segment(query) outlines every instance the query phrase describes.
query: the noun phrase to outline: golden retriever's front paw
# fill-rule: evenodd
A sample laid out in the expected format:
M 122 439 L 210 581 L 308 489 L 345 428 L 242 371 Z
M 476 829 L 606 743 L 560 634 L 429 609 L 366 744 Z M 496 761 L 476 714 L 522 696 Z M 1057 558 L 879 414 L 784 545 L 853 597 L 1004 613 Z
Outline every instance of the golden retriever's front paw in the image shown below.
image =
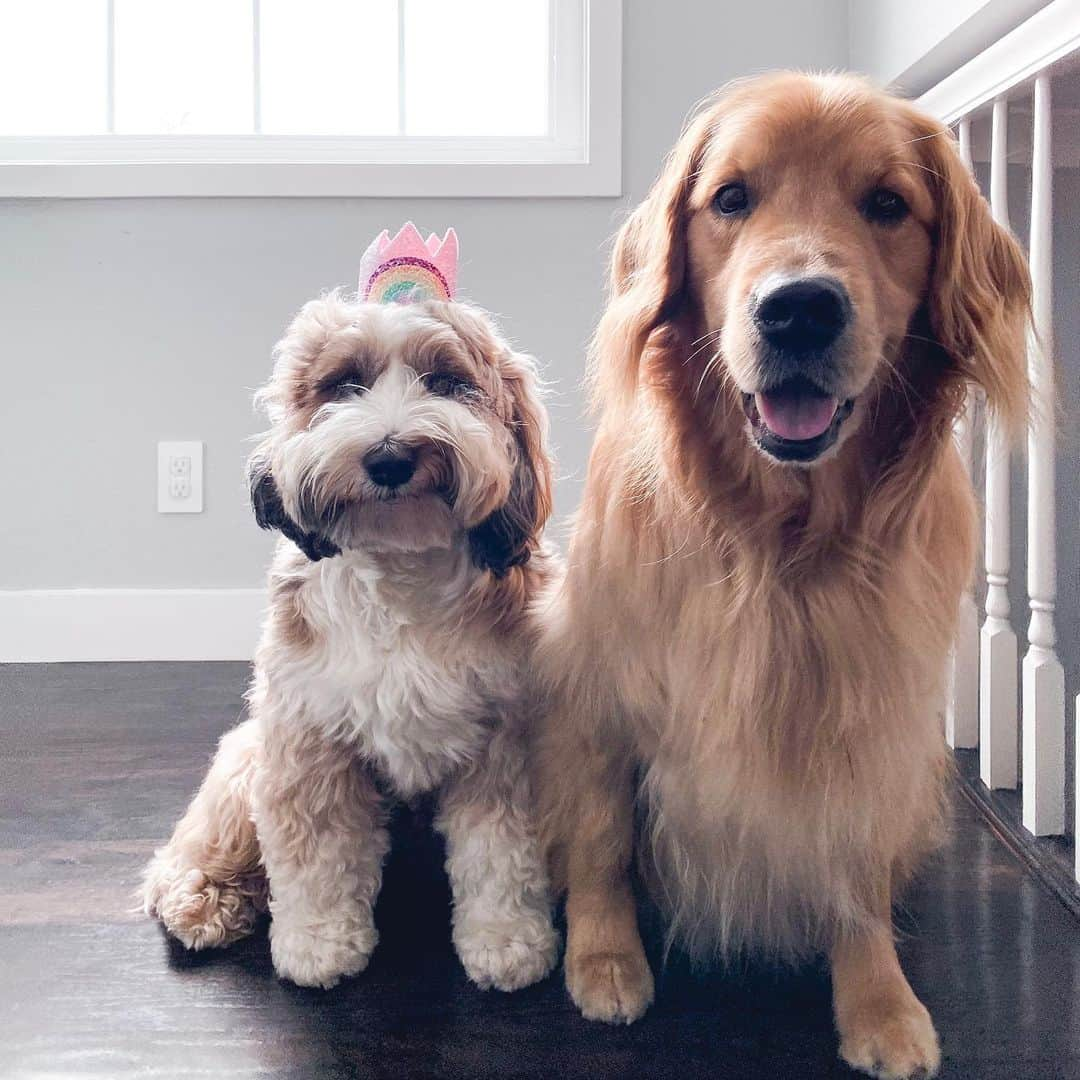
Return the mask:
M 927 1009 L 913 995 L 908 1000 L 897 1001 L 867 1002 L 849 1019 L 841 1033 L 840 1056 L 851 1066 L 881 1080 L 921 1080 L 937 1075 L 941 1058 L 938 1038 Z
M 640 1018 L 652 1003 L 654 994 L 653 978 L 644 954 L 639 950 L 635 952 L 601 952 L 575 957 L 568 956 L 566 964 L 566 984 L 571 997 L 585 1018 L 615 1024 L 629 1024 Z

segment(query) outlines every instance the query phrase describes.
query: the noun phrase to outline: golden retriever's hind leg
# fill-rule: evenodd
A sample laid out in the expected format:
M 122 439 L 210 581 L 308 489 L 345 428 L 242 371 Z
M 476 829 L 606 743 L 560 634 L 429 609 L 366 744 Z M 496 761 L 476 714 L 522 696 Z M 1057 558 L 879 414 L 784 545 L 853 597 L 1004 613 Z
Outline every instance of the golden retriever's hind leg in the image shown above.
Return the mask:
M 228 732 L 221 741 L 208 774 L 168 843 L 157 851 L 144 872 L 140 895 L 143 911 L 159 919 L 169 933 L 192 950 L 224 946 L 252 932 L 261 913 L 267 910 L 267 883 L 259 861 L 259 849 L 253 822 L 250 787 L 254 766 L 257 735 L 251 720 Z
M 941 1060 L 938 1038 L 928 1011 L 915 995 L 901 969 L 896 953 L 889 921 L 884 919 L 860 936 L 835 945 L 831 953 L 835 1021 L 840 1037 L 840 1056 L 852 1067 L 884 1080 L 907 1080 L 932 1077 L 937 1074 Z
M 586 1018 L 612 1023 L 631 1023 L 642 1016 L 653 1000 L 653 980 L 640 938 L 629 874 L 633 840 L 632 767 L 627 757 L 564 731 L 550 732 L 541 756 L 540 792 L 550 847 L 558 853 L 566 895 L 567 944 L 565 962 L 566 984 L 571 997 Z

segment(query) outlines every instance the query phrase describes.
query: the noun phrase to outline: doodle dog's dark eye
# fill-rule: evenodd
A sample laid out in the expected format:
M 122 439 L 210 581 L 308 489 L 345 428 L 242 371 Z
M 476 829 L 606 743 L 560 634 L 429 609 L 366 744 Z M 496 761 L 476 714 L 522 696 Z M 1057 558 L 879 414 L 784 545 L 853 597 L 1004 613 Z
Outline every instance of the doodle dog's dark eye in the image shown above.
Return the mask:
M 746 210 L 749 205 L 749 195 L 745 184 L 740 182 L 725 185 L 718 190 L 713 200 L 713 206 L 719 214 L 726 216 L 737 214 Z
M 447 371 L 429 373 L 425 378 L 426 386 L 431 393 L 444 397 L 467 396 L 476 393 L 476 387 L 465 378 Z
M 875 222 L 889 224 L 899 222 L 909 214 L 910 210 L 905 200 L 898 193 L 886 188 L 876 188 L 866 199 L 863 208 L 863 212 L 868 219 Z
M 362 377 L 357 372 L 353 371 L 329 379 L 320 386 L 321 392 L 337 399 L 353 396 L 365 392 L 367 388 Z

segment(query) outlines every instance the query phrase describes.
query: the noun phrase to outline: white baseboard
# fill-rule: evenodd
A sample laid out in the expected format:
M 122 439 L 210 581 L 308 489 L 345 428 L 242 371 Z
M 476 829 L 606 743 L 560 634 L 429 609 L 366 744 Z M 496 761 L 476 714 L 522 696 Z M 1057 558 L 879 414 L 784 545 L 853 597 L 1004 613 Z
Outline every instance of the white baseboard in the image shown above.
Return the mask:
M 267 596 L 264 589 L 50 589 L 46 590 L 0 590 L 0 662 L 145 661 L 247 660 L 253 657 Z

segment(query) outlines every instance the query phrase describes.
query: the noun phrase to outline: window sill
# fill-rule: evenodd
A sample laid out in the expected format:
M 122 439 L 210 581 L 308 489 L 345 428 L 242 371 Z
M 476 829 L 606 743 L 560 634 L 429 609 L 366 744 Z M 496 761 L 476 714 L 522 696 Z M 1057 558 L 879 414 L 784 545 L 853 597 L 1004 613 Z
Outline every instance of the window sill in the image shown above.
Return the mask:
M 621 195 L 621 168 L 617 150 L 591 162 L 469 162 L 465 163 L 273 162 L 0 162 L 0 197 L 17 198 L 240 197 L 558 197 L 611 196 Z

